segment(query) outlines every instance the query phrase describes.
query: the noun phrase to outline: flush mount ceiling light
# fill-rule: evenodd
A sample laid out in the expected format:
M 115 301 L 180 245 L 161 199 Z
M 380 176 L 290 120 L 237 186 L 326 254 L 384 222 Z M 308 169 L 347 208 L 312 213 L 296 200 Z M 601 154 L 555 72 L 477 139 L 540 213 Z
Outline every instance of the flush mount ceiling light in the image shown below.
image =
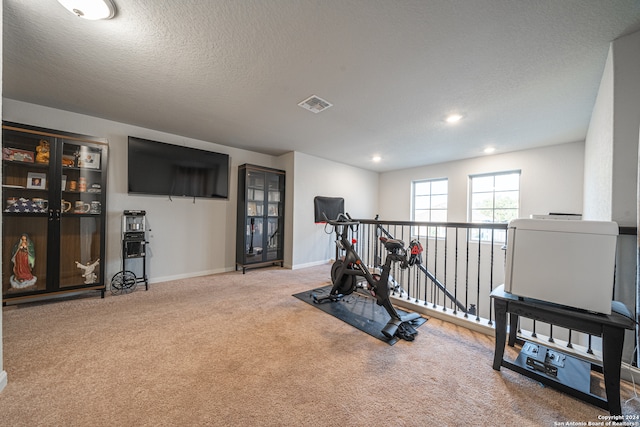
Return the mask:
M 445 120 L 446 122 L 451 124 L 459 122 L 463 117 L 462 115 L 456 114 L 452 114 L 448 116 L 447 116 Z
M 377 155 L 376 155 L 372 157 L 372 161 L 377 163 L 381 161 L 381 157 Z
M 59 3 L 72 13 L 79 17 L 90 20 L 95 20 L 110 19 L 115 16 L 116 10 L 115 6 L 111 0 L 58 0 Z
M 327 101 L 315 95 L 313 95 L 298 104 L 299 106 L 308 110 L 314 113 L 318 113 L 325 110 L 333 105 Z
M 483 150 L 485 154 L 490 154 L 495 152 L 496 150 L 496 148 L 494 147 L 488 147 Z

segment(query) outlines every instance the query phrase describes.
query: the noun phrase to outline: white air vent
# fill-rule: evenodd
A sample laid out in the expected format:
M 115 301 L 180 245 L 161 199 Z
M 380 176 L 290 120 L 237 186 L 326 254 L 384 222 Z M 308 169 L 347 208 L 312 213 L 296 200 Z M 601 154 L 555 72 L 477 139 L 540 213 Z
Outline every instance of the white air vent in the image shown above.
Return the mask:
M 299 106 L 308 110 L 314 113 L 318 113 L 334 105 L 325 100 L 314 95 L 313 95 L 298 104 Z

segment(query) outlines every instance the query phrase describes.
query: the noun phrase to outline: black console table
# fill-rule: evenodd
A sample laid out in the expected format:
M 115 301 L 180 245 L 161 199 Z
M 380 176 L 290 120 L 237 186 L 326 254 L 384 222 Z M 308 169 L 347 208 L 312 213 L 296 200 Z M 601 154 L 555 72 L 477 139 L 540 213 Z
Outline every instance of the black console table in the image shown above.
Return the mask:
M 580 399 L 609 411 L 611 415 L 622 415 L 620 395 L 620 373 L 625 329 L 634 329 L 634 320 L 626 307 L 620 302 L 612 301 L 612 315 L 597 314 L 540 301 L 520 298 L 504 291 L 504 286 L 500 286 L 491 293 L 495 312 L 495 348 L 493 369 L 498 370 L 503 366 L 542 383 L 560 390 Z M 603 357 L 602 365 L 607 399 L 591 393 L 581 391 L 569 385 L 561 383 L 538 371 L 504 360 L 504 352 L 507 335 L 507 313 L 509 313 L 509 322 L 510 326 L 508 345 L 514 347 L 516 340 L 518 316 L 520 316 L 602 337 Z

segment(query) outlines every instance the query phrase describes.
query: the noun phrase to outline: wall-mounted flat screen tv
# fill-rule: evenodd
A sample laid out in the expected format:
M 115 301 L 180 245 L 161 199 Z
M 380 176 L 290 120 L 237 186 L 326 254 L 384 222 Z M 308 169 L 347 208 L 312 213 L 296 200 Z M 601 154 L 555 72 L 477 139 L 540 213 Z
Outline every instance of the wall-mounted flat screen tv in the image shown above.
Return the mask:
M 128 193 L 154 195 L 228 199 L 229 191 L 229 155 L 153 141 L 135 137 L 129 136 L 128 141 Z

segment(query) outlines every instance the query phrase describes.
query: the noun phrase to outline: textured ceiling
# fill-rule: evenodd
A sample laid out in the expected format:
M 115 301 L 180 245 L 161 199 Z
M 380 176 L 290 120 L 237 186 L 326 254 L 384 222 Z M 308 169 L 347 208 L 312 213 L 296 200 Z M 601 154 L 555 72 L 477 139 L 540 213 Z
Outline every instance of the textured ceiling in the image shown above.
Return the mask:
M 294 150 L 376 171 L 385 171 L 480 156 L 487 145 L 496 146 L 496 153 L 584 140 L 611 40 L 640 29 L 640 0 L 183 0 L 114 0 L 118 14 L 110 21 L 87 21 L 73 16 L 54 0 L 4 0 L 3 95 L 8 98 L 53 107 L 221 144 L 275 155 Z M 334 104 L 317 115 L 296 105 L 313 94 Z M 453 111 L 464 115 L 464 119 L 454 126 L 444 123 L 444 117 Z M 378 164 L 371 160 L 373 154 L 383 157 Z

